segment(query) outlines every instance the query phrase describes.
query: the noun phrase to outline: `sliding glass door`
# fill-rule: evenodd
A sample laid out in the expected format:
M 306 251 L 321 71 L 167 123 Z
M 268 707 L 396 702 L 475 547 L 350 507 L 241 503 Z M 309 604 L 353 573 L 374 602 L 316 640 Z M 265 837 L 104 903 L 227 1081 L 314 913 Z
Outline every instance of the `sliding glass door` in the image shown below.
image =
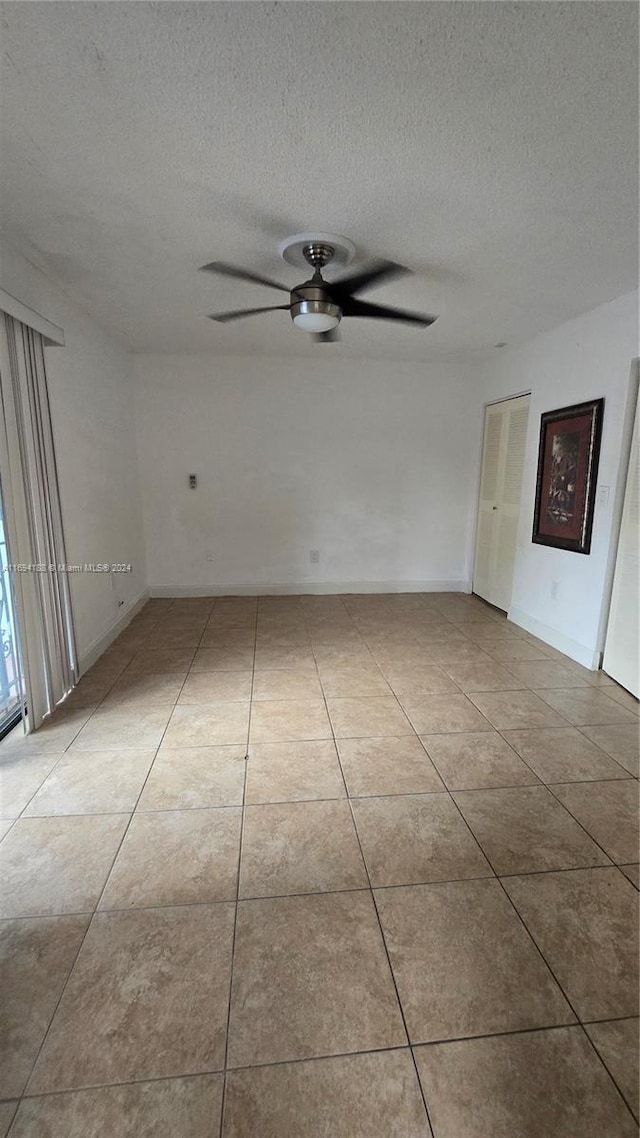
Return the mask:
M 8 567 L 12 563 L 8 548 L 2 487 L 0 481 L 0 739 L 21 718 L 23 706 L 23 681 L 21 671 L 18 635 L 12 592 L 11 576 Z
M 35 731 L 74 685 L 77 670 L 70 594 L 46 375 L 43 336 L 20 321 L 0 311 L 0 483 L 2 491 L 1 633 L 0 690 L 6 716 L 16 711 L 23 696 L 23 718 L 27 732 Z M 19 645 L 15 642 L 18 628 L 20 633 Z

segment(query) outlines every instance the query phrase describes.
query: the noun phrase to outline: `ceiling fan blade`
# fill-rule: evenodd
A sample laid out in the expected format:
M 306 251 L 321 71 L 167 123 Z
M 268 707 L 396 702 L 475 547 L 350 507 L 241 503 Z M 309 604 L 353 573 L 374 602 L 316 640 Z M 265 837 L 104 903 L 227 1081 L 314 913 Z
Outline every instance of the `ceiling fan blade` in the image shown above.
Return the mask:
M 437 317 L 429 315 L 412 312 L 405 310 L 372 304 L 352 298 L 347 298 L 342 305 L 342 317 L 359 317 L 404 322 L 426 327 L 434 323 Z
M 253 315 L 270 311 L 283 310 L 290 311 L 290 305 L 282 305 L 278 306 L 273 306 L 253 308 L 241 310 L 236 310 L 228 312 L 215 314 L 210 315 L 208 318 L 220 323 L 225 323 Z
M 264 285 L 281 291 L 290 292 L 288 287 L 271 279 L 238 267 L 232 266 L 222 262 L 212 262 L 201 267 L 200 271 L 205 271 L 245 281 Z
M 374 263 L 360 272 L 340 279 L 327 285 L 332 295 L 341 296 L 352 295 L 362 290 L 411 272 L 408 268 L 394 262 L 383 260 Z
M 325 332 L 315 333 L 313 335 L 313 339 L 317 342 L 326 342 L 324 343 L 336 342 L 340 340 L 339 328 L 335 327 Z

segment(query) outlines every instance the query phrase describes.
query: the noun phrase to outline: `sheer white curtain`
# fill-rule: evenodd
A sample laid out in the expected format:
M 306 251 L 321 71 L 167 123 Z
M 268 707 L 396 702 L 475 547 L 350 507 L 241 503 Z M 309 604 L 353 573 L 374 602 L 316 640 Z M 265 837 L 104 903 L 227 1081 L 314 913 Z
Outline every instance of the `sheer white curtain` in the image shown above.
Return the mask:
M 2 421 L 0 425 L 0 465 L 9 551 L 15 570 L 11 572 L 24 676 L 25 730 L 34 730 L 76 682 L 77 665 L 65 548 L 42 336 L 32 328 L 5 313 L 0 313 L 0 392 L 2 403 Z

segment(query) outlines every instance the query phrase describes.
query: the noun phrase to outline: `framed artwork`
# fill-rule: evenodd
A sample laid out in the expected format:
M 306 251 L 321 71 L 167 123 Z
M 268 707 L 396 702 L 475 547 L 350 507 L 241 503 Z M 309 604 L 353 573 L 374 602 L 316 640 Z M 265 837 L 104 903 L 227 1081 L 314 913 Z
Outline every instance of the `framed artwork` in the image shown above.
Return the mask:
M 557 547 L 588 555 L 590 550 L 604 403 L 604 398 L 542 414 L 539 449 L 534 522 L 532 539 L 535 543 Z

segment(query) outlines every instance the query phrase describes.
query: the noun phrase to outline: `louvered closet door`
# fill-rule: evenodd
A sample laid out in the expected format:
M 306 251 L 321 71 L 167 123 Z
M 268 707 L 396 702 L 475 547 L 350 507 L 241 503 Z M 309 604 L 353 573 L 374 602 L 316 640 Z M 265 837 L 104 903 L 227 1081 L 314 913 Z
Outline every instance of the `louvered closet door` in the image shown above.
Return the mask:
M 603 663 L 604 671 L 640 699 L 639 631 L 640 627 L 639 597 L 640 579 L 640 406 L 640 400 L 636 407 L 635 420 L 614 577 L 612 596 Z
M 507 612 L 510 605 L 512 588 L 529 409 L 529 395 L 490 405 L 486 410 L 473 587 L 474 591 L 492 604 Z

